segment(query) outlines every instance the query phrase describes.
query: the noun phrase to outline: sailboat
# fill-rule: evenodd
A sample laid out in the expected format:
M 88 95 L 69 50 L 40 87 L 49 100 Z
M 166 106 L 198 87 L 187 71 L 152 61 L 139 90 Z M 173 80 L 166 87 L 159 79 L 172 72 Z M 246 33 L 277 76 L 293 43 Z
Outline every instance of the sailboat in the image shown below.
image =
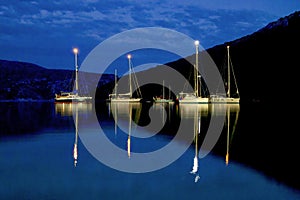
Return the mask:
M 137 85 L 137 79 L 135 76 L 135 72 L 134 74 L 131 60 L 131 56 L 129 53 L 127 56 L 128 60 L 129 74 L 129 81 L 128 79 L 129 85 L 129 91 L 130 92 L 121 94 L 117 93 L 118 84 L 117 81 L 117 76 L 115 72 L 115 91 L 113 94 L 109 94 L 109 98 L 108 101 L 113 102 L 139 102 L 142 100 L 141 95 L 142 97 L 139 87 L 137 87 L 138 89 L 137 88 L 138 95 L 141 97 L 134 98 L 132 95 L 133 92 L 132 87 L 132 83 L 134 80 Z
M 73 52 L 75 56 L 75 90 L 71 92 L 62 92 L 59 94 L 55 94 L 55 102 L 74 102 L 72 101 L 78 102 L 91 101 L 92 99 L 92 97 L 90 96 L 85 96 L 79 95 L 78 90 L 79 89 L 78 82 L 78 65 L 77 61 L 78 49 L 74 47 Z
M 157 103 L 166 103 L 173 102 L 173 100 L 169 97 L 171 97 L 171 93 L 170 95 L 171 90 L 169 88 L 169 94 L 167 99 L 165 96 L 165 86 L 164 86 L 165 84 L 163 79 L 162 91 L 163 89 L 162 94 L 162 99 L 161 97 L 157 97 L 153 98 L 154 102 Z
M 209 102 L 212 103 L 222 103 L 235 104 L 239 104 L 240 100 L 238 88 L 235 76 L 231 62 L 229 50 L 229 48 L 231 47 L 227 46 L 227 85 L 227 90 L 226 94 L 216 95 L 210 95 Z M 236 89 L 236 96 L 234 97 L 232 96 L 231 91 L 231 86 L 232 88 L 231 81 L 231 75 L 233 76 L 234 80 L 234 85 Z
M 197 40 L 195 41 L 196 51 L 196 60 L 194 68 L 194 92 L 192 93 L 185 93 L 183 92 L 179 93 L 179 100 L 178 98 L 179 103 L 184 103 L 201 104 L 205 104 L 209 103 L 208 98 L 204 97 L 202 97 L 201 92 L 201 77 L 198 73 L 199 64 L 198 64 L 199 46 L 199 41 Z

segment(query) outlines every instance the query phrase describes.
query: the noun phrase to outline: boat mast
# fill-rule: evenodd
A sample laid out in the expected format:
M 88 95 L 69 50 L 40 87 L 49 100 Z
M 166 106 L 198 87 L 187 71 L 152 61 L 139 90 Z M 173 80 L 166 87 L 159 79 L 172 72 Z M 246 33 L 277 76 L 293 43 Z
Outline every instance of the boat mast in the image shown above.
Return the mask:
M 164 79 L 163 81 L 163 99 L 165 99 L 165 92 L 164 83 Z
M 197 39 L 194 43 L 196 48 L 195 62 L 194 73 L 194 84 L 195 96 L 197 97 L 201 96 L 199 95 L 198 80 L 198 54 L 199 42 Z
M 117 69 L 115 69 L 115 99 L 117 96 L 117 89 L 118 85 L 117 80 Z
M 127 56 L 129 64 L 129 87 L 130 99 L 132 96 L 132 88 L 131 81 L 132 83 L 131 78 L 131 56 L 129 53 Z
M 169 88 L 167 89 L 169 89 L 169 93 L 168 98 L 170 101 L 171 97 L 171 86 L 169 84 Z
M 230 97 L 230 63 L 229 50 L 229 46 L 227 46 L 227 57 L 228 71 L 228 76 L 227 74 L 228 78 L 228 82 L 227 97 L 231 98 Z
M 75 57 L 75 90 L 78 95 L 78 66 L 77 59 L 78 61 L 77 57 L 78 53 L 78 48 L 73 48 L 73 52 Z

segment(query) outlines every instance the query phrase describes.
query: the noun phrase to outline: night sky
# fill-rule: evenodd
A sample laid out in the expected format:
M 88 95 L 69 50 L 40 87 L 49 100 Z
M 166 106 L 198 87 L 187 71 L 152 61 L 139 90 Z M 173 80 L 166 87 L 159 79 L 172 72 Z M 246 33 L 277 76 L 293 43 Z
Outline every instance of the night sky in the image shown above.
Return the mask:
M 135 28 L 150 27 L 162 27 L 178 31 L 201 41 L 201 45 L 206 49 L 222 43 L 236 39 L 254 32 L 271 22 L 290 14 L 300 9 L 300 1 L 293 0 L 289 1 L 283 0 L 215 0 L 181 1 L 177 0 L 169 1 L 156 0 L 150 1 L 128 0 L 96 0 L 52 1 L 36 0 L 30 1 L 0 0 L 0 59 L 29 62 L 48 68 L 73 69 L 74 63 L 72 51 L 73 47 L 79 47 L 79 61 L 83 61 L 89 52 L 100 43 L 110 37 L 121 32 Z M 161 60 L 165 62 L 169 60 Z

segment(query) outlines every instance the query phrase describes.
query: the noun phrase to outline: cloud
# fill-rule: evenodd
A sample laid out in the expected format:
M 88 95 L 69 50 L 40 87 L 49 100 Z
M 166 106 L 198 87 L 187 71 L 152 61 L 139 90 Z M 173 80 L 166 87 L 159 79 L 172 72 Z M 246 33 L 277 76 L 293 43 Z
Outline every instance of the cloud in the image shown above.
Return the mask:
M 98 0 L 84 0 L 81 2 L 88 4 L 94 4 L 100 1 Z
M 252 27 L 253 25 L 254 24 L 244 21 L 238 21 L 237 20 L 236 25 L 244 28 Z
M 131 7 L 118 7 L 111 10 L 107 13 L 107 16 L 110 16 L 106 19 L 109 21 L 119 23 L 124 23 L 132 26 L 135 25 L 136 21 L 133 18 L 134 10 L 133 12 Z
M 130 29 L 146 27 L 159 27 L 172 29 L 185 34 L 195 39 L 199 39 L 202 45 L 207 48 L 245 35 L 250 34 L 270 22 L 277 19 L 276 15 L 272 15 L 265 11 L 258 11 L 252 4 L 246 11 L 247 3 L 241 0 L 233 0 L 236 4 L 219 0 L 188 1 L 176 0 L 169 1 L 153 0 L 149 1 L 131 0 L 85 0 L 63 1 L 56 0 L 50 1 L 37 0 L 25 1 L 15 1 L 3 0 L 0 4 L 0 48 L 11 46 L 10 54 L 17 57 L 19 55 L 12 49 L 21 48 L 26 48 L 26 44 L 32 47 L 38 43 L 45 48 L 55 46 L 61 48 L 61 51 L 68 51 L 70 46 L 77 45 L 88 50 L 111 36 Z M 41 63 L 45 62 L 52 63 L 53 57 L 50 61 L 42 60 Z M 280 4 L 272 2 L 274 8 Z M 55 60 L 61 60 L 58 54 Z M 45 66 L 51 66 L 51 64 L 45 64 Z M 291 4 L 286 2 L 284 5 Z
M 98 41 L 105 37 L 104 29 L 107 36 L 129 29 L 139 27 L 156 26 L 169 28 L 189 34 L 201 33 L 200 37 L 205 37 L 209 34 L 217 34 L 223 25 L 219 22 L 230 13 L 226 12 L 207 10 L 198 5 L 188 2 L 181 3 L 177 2 L 168 2 L 154 1 L 147 4 L 135 1 L 118 1 L 119 3 L 112 1 L 104 6 L 103 2 L 94 0 L 86 1 L 81 0 L 76 3 L 80 5 L 85 4 L 88 5 L 77 11 L 77 5 L 64 2 L 55 2 L 50 6 L 47 7 L 43 6 L 43 9 L 31 9 L 31 12 L 23 14 L 19 17 L 19 23 L 23 25 L 33 25 L 45 28 L 45 24 L 51 27 L 69 29 L 73 27 L 79 27 L 83 30 L 78 34 Z M 4 6 L 2 10 L 8 10 L 10 7 Z M 34 1 L 34 5 L 40 4 L 41 2 Z M 236 22 L 236 26 L 240 25 Z M 248 28 L 252 28 L 249 24 Z
M 24 18 L 21 18 L 20 21 L 21 24 L 28 25 L 33 25 L 34 24 L 32 20 Z
M 195 26 L 199 26 L 197 27 L 201 30 L 211 31 L 209 32 L 214 31 L 219 28 L 217 26 L 214 22 L 213 22 L 206 18 L 200 18 L 193 23 Z
M 26 14 L 21 16 L 19 22 L 22 24 L 33 25 L 42 26 L 43 24 L 47 24 L 53 27 L 57 26 L 62 27 L 69 27 L 77 23 L 94 23 L 98 21 L 104 20 L 106 19 L 106 15 L 105 15 L 99 11 L 95 10 L 91 11 L 86 11 L 76 12 L 69 10 L 61 10 L 49 11 L 44 9 L 40 9 L 38 13 L 32 14 Z
M 38 5 L 38 2 L 36 1 L 31 1 L 30 3 L 34 5 Z

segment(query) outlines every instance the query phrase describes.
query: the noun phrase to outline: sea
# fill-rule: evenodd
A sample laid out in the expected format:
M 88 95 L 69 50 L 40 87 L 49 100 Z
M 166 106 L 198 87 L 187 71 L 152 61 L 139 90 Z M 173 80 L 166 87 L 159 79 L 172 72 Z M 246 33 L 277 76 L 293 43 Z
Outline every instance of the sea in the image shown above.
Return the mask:
M 258 102 L 238 105 L 186 104 L 145 102 L 141 103 L 111 103 L 107 102 L 75 103 L 33 102 L 0 102 L 0 183 L 0 199 L 151 199 L 300 199 L 299 173 L 297 137 L 287 122 L 286 107 L 267 106 Z

